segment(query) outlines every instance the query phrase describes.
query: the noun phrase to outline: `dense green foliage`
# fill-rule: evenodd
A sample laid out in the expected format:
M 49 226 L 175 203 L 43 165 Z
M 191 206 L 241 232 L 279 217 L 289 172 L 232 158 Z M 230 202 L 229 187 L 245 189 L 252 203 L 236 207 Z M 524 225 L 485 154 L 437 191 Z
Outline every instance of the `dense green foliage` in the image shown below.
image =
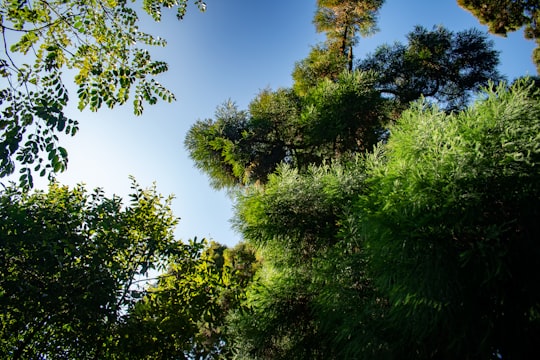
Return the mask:
M 364 298 L 369 291 L 361 285 L 365 280 L 361 269 L 349 267 L 358 259 L 359 249 L 356 244 L 342 242 L 341 232 L 347 215 L 357 197 L 364 190 L 365 170 L 360 161 L 346 166 L 337 163 L 318 167 L 312 165 L 304 175 L 288 166 L 281 166 L 277 174 L 272 175 L 264 188 L 252 188 L 237 200 L 237 226 L 247 241 L 258 247 L 263 259 L 261 276 L 248 293 L 247 305 L 249 310 L 233 316 L 230 321 L 241 358 L 288 359 L 323 359 L 340 358 L 342 341 L 336 341 L 342 334 L 336 334 L 336 322 L 348 323 L 351 319 L 350 306 L 362 308 Z M 324 318 L 330 314 L 333 318 L 327 322 Z
M 411 354 L 409 358 L 489 358 L 494 354 L 501 354 L 503 359 L 519 359 L 538 354 L 536 340 L 540 334 L 540 293 L 535 285 L 540 280 L 534 264 L 540 254 L 538 217 L 540 213 L 539 171 L 540 151 L 540 108 L 538 100 L 519 82 L 510 92 L 500 86 L 497 92 L 489 92 L 466 111 L 451 115 L 445 115 L 436 110 L 417 107 L 407 111 L 394 128 L 383 156 L 371 160 L 370 192 L 358 203 L 358 220 L 364 224 L 363 236 L 370 255 L 370 274 L 378 287 L 390 301 L 389 318 L 398 331 L 400 339 L 393 339 L 398 354 Z
M 448 114 L 420 103 L 407 111 L 390 130 L 389 140 L 374 153 L 347 165 L 316 167 L 303 174 L 287 167 L 280 168 L 264 188 L 254 188 L 238 199 L 238 226 L 247 240 L 259 248 L 263 257 L 261 277 L 248 294 L 247 303 L 251 310 L 231 319 L 240 339 L 239 350 L 248 358 L 319 358 L 464 359 L 518 358 L 537 353 L 535 341 L 540 334 L 540 295 L 535 284 L 540 280 L 534 267 L 540 251 L 537 241 L 540 231 L 537 221 L 540 212 L 539 173 L 540 149 L 540 107 L 537 100 L 538 91 L 519 82 L 510 91 L 500 86 L 496 92 L 488 92 L 468 109 L 458 113 Z
M 472 92 L 501 78 L 496 69 L 498 62 L 497 52 L 483 34 L 472 30 L 455 34 L 441 27 L 431 31 L 418 27 L 408 35 L 408 45 L 382 46 L 358 64 L 358 69 L 349 71 L 343 57 L 334 47 L 320 46 L 314 48 L 307 59 L 296 64 L 293 89 L 264 90 L 250 103 L 248 111 L 240 111 L 231 101 L 217 108 L 215 119 L 196 121 L 186 136 L 185 144 L 196 166 L 208 174 L 214 187 L 219 188 L 257 183 L 264 184 L 280 163 L 286 163 L 300 169 L 357 153 L 371 150 L 376 143 L 384 138 L 388 124 L 399 117 L 412 101 L 425 97 L 449 111 L 465 108 Z
M 106 104 L 110 108 L 126 103 L 132 95 L 135 115 L 143 112 L 143 103 L 155 104 L 160 99 L 171 102 L 175 96 L 153 78 L 168 70 L 166 62 L 152 60 L 148 46 L 166 46 L 165 40 L 139 30 L 139 17 L 132 4 L 125 0 L 102 0 L 90 1 L 68 0 L 37 1 L 17 0 L 1 0 L 0 5 L 0 33 L 4 44 L 0 58 L 0 77 L 2 81 L 0 92 L 0 178 L 13 174 L 19 164 L 20 183 L 31 188 L 33 184 L 33 174 L 50 175 L 66 169 L 68 159 L 66 150 L 59 145 L 59 134 L 74 136 L 78 130 L 78 121 L 65 117 L 64 110 L 70 98 L 62 74 L 67 69 L 74 73 L 79 109 L 88 108 L 94 112 Z M 186 11 L 188 0 L 145 0 L 142 4 L 142 9 L 156 21 L 160 20 L 162 8 L 176 7 L 178 18 L 182 18 Z M 194 1 L 203 11 L 206 5 L 200 0 Z
M 409 106 L 411 102 L 422 97 L 430 99 L 446 110 L 455 110 L 464 108 L 468 103 L 471 93 L 477 92 L 480 88 L 487 85 L 489 80 L 494 81 L 501 78 L 496 69 L 498 62 L 498 54 L 493 48 L 493 43 L 487 40 L 487 36 L 474 29 L 454 33 L 440 26 L 436 27 L 431 31 L 419 26 L 407 35 L 408 42 L 406 45 L 399 43 L 377 47 L 376 51 L 360 61 L 358 67 L 362 69 L 375 71 L 379 75 L 375 87 L 384 94 L 395 100 L 398 114 Z
M 170 209 L 170 200 L 134 184 L 130 202 L 125 206 L 118 197 L 106 198 L 100 189 L 88 194 L 82 185 L 72 189 L 53 183 L 47 192 L 7 187 L 0 193 L 0 357 L 19 359 L 518 359 L 540 357 L 536 342 L 540 337 L 540 275 L 536 269 L 540 251 L 540 96 L 539 79 L 524 78 L 505 86 L 496 70 L 497 54 L 484 35 L 474 30 L 453 33 L 443 28 L 417 28 L 408 35 L 408 45 L 383 46 L 353 67 L 352 49 L 361 36 L 375 30 L 377 12 L 384 1 L 345 1 L 317 1 L 315 27 L 327 34 L 327 42 L 314 48 L 306 59 L 296 64 L 291 89 L 262 90 L 244 111 L 230 101 L 217 108 L 214 119 L 195 122 L 184 141 L 197 167 L 208 173 L 213 187 L 230 189 L 235 201 L 234 225 L 245 240 L 232 249 L 207 240 L 175 241 L 172 231 L 177 222 Z M 28 157 L 17 160 L 40 163 L 39 151 L 48 152 L 51 163 L 33 169 L 60 171 L 65 165 L 65 150 L 56 145 L 54 131 L 76 133 L 77 123 L 62 116 L 68 97 L 60 78 L 62 67 L 77 69 L 81 107 L 122 104 L 134 86 L 136 113 L 144 98 L 151 103 L 171 95 L 147 78 L 167 69 L 135 49 L 124 57 L 102 59 L 106 51 L 121 51 L 124 38 L 101 39 L 117 26 L 136 26 L 136 17 L 127 3 L 107 2 L 86 11 L 90 3 L 52 2 L 61 11 L 52 16 L 47 2 L 3 2 L 3 33 L 18 29 L 23 35 L 12 51 L 27 52 L 37 48 L 35 67 L 18 67 L 8 56 L 2 71 L 10 86 L 2 95 L 4 159 L 2 176 L 12 171 L 12 158 L 29 126 L 38 129 Z M 142 7 L 158 21 L 161 7 L 178 5 L 180 18 L 185 10 L 185 2 L 144 1 Z M 45 93 L 19 93 L 26 82 L 49 90 Z M 156 39 L 143 35 L 134 40 L 152 45 Z M 28 170 L 21 179 L 24 186 L 32 183 Z M 32 31 L 29 24 L 43 24 Z
M 163 268 L 165 259 L 177 248 L 171 232 L 177 221 L 170 211 L 169 198 L 165 200 L 152 189 L 144 190 L 134 184 L 130 202 L 126 207 L 118 197 L 107 198 L 100 189 L 90 194 L 81 186 L 71 189 L 53 183 L 47 192 L 25 193 L 9 187 L 0 193 L 0 357 L 17 359 L 22 358 L 72 359 L 103 358 L 107 356 L 109 348 L 117 340 L 114 335 L 123 313 L 133 305 L 142 292 L 134 286 L 138 278 L 150 270 Z
M 373 73 L 359 71 L 351 73 L 343 72 L 333 81 L 323 79 L 302 98 L 289 89 L 280 89 L 276 91 L 263 91 L 249 104 L 249 112 L 240 111 L 230 101 L 217 109 L 215 120 L 198 121 L 192 127 L 186 137 L 185 144 L 197 166 L 211 176 L 212 185 L 217 188 L 256 183 L 264 184 L 280 163 L 288 163 L 298 168 L 306 168 L 311 164 L 320 164 L 331 159 L 357 151 L 364 151 L 372 148 L 380 138 L 385 120 L 385 106 L 379 92 L 373 89 L 375 78 Z
M 253 250 L 245 244 L 239 244 L 234 248 L 230 249 L 213 242 L 209 244 L 204 240 L 200 242 L 196 240 L 182 246 L 182 250 L 172 257 L 167 272 L 160 277 L 158 283 L 149 289 L 145 297 L 134 306 L 120 332 L 121 337 L 132 339 L 121 343 L 119 358 L 140 359 L 175 359 L 179 358 L 202 359 L 230 359 L 232 354 L 232 344 L 227 336 L 225 324 L 226 316 L 231 309 L 240 309 L 240 303 L 245 297 L 245 289 L 253 277 L 257 267 L 257 260 Z
M 177 221 L 169 209 L 170 199 L 164 199 L 152 189 L 144 190 L 134 184 L 130 203 L 126 207 L 118 197 L 106 198 L 100 189 L 90 194 L 81 186 L 71 189 L 53 183 L 47 192 L 38 191 L 32 194 L 9 188 L 4 190 L 0 196 L 0 357 L 14 359 L 158 359 L 191 358 L 203 359 L 228 358 L 231 352 L 231 344 L 226 337 L 225 320 L 229 309 L 240 309 L 240 303 L 245 297 L 245 290 L 257 270 L 257 260 L 250 246 L 242 243 L 231 249 L 204 241 L 176 242 L 172 234 Z M 148 287 L 148 275 L 160 274 L 155 285 Z
M 408 45 L 382 46 L 352 69 L 352 50 L 359 28 L 348 23 L 365 3 L 369 21 L 361 25 L 371 32 L 378 5 L 368 2 L 319 2 L 314 24 L 329 35 L 326 44 L 315 47 L 308 57 L 295 65 L 293 89 L 263 90 L 250 104 L 248 111 L 239 111 L 231 102 L 218 109 L 215 120 L 197 121 L 186 138 L 186 145 L 198 167 L 209 174 L 215 188 L 243 185 L 245 189 L 236 195 L 236 225 L 246 241 L 256 247 L 262 260 L 258 275 L 248 288 L 242 310 L 231 310 L 227 332 L 238 358 L 247 359 L 410 359 L 514 357 L 529 350 L 537 331 L 539 296 L 532 288 L 536 276 L 528 276 L 510 255 L 520 253 L 538 233 L 531 221 L 538 213 L 535 167 L 509 166 L 524 183 L 507 179 L 497 186 L 500 160 L 495 149 L 513 147 L 537 162 L 538 142 L 538 109 L 534 87 L 526 88 L 519 82 L 510 92 L 501 85 L 496 92 L 490 90 L 469 109 L 469 97 L 483 86 L 494 88 L 501 77 L 496 70 L 498 58 L 486 36 L 474 30 L 453 33 L 439 26 L 431 31 L 418 27 L 408 35 Z M 529 301 L 516 311 L 517 295 L 500 296 L 512 276 L 521 276 L 518 294 L 528 293 Z M 496 193 L 488 194 L 487 183 L 508 194 L 510 207 L 492 215 L 499 198 Z M 506 248 L 483 243 L 486 237 L 503 245 L 513 232 L 520 246 Z M 526 202 L 532 216 L 516 211 Z M 536 248 L 524 265 L 530 272 Z M 506 139 L 500 130 L 516 128 Z M 521 238 L 525 227 L 536 234 Z M 523 349 L 519 350 L 513 339 L 521 338 Z M 417 210 L 416 197 L 426 202 Z M 522 184 L 532 192 L 520 194 Z M 508 109 L 508 117 L 496 109 Z M 498 225 L 507 232 L 494 232 Z M 411 110 L 403 111 L 422 98 Z M 399 177 L 392 177 L 394 165 Z M 525 124 L 532 125 L 525 135 Z M 474 161 L 479 157 L 484 167 Z M 475 270 L 476 276 L 465 276 Z
M 488 25 L 490 33 L 506 36 L 508 32 L 512 32 L 524 28 L 524 34 L 527 39 L 535 40 L 537 46 L 533 52 L 532 58 L 537 67 L 538 74 L 540 71 L 540 31 L 539 27 L 540 19 L 540 2 L 535 0 L 457 0 L 458 4 L 462 7 L 468 10 L 484 24 Z

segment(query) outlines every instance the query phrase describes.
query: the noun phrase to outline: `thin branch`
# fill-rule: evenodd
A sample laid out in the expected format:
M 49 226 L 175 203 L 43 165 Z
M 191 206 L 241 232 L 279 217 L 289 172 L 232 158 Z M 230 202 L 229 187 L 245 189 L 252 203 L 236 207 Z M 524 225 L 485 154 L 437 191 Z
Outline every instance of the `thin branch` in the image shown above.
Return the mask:
M 14 68 L 18 71 L 20 71 L 20 70 L 13 60 L 10 55 L 10 51 L 8 50 L 8 46 L 5 32 L 3 31 L 2 30 L 2 35 L 4 47 L 4 51 L 7 57 Z

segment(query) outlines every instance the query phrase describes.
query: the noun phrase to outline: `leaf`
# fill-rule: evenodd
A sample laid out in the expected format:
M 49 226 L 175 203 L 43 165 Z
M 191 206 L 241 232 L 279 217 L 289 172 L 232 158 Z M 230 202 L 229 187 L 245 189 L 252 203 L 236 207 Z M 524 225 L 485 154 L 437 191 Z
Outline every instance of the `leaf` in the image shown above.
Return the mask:
M 66 120 L 63 116 L 62 114 L 61 114 L 56 125 L 57 129 L 57 131 L 62 132 L 64 129 L 66 124 Z
M 52 164 L 54 174 L 60 172 L 64 170 L 64 166 L 62 162 L 60 160 L 58 156 L 55 156 L 52 160 L 51 164 Z
M 68 154 L 66 149 L 62 147 L 58 147 L 57 151 L 58 150 L 59 151 L 62 158 L 65 159 L 67 158 Z

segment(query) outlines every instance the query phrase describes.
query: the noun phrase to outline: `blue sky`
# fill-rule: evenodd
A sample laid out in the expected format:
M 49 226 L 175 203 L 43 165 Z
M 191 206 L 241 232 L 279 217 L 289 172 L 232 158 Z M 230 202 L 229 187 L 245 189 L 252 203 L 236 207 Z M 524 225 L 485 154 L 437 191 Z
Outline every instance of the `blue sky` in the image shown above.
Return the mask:
M 232 202 L 223 191 L 219 192 L 212 189 L 206 176 L 194 167 L 183 146 L 184 137 L 191 125 L 198 119 L 212 118 L 216 107 L 228 99 L 235 101 L 243 110 L 259 91 L 265 88 L 275 88 L 292 86 L 291 74 L 295 62 L 307 57 L 310 47 L 325 39 L 315 31 L 312 21 L 316 0 L 207 0 L 207 12 L 203 14 L 192 8 L 180 23 L 175 19 L 174 12 L 166 13 L 161 23 L 144 22 L 143 30 L 162 37 L 169 41 L 166 48 L 151 48 L 154 58 L 169 62 L 169 71 L 157 79 L 176 94 L 177 101 L 171 104 L 165 103 L 147 107 L 142 117 L 135 117 L 129 106 L 112 110 L 105 109 L 95 113 L 70 110 L 69 116 L 80 120 L 80 133 L 62 144 L 69 150 L 70 159 L 68 171 L 58 177 L 61 183 L 72 185 L 83 182 L 88 188 L 101 187 L 109 194 L 113 193 L 126 197 L 129 192 L 129 175 L 133 175 L 142 186 L 150 186 L 154 181 L 159 192 L 165 195 L 174 194 L 173 211 L 181 220 L 176 233 L 178 238 L 186 240 L 195 236 L 210 238 L 228 245 L 233 245 L 241 239 L 231 228 L 229 220 L 232 216 Z M 367 39 L 362 39 L 355 51 L 355 56 L 360 57 L 382 44 L 405 40 L 405 36 L 417 24 L 430 28 L 441 24 L 454 32 L 475 27 L 487 31 L 473 16 L 458 6 L 456 0 L 421 0 L 409 1 L 387 0 L 379 16 L 379 32 Z M 506 38 L 492 36 L 501 59 L 500 71 L 510 79 L 526 74 L 535 74 L 535 69 L 530 59 L 534 43 L 524 39 L 521 31 Z

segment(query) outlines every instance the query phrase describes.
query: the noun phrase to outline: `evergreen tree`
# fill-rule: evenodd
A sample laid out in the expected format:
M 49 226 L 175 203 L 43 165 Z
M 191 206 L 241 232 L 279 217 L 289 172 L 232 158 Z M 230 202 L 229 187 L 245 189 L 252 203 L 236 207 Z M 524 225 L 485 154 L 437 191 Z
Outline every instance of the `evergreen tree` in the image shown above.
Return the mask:
M 326 33 L 328 47 L 332 49 L 339 49 L 339 55 L 347 59 L 348 70 L 352 72 L 353 60 L 353 48 L 356 44 L 358 40 L 358 34 L 365 36 L 374 32 L 376 28 L 376 19 L 377 13 L 385 0 L 317 0 L 317 8 L 314 19 L 314 23 L 317 31 Z
M 467 105 L 471 94 L 488 85 L 489 81 L 499 81 L 501 77 L 496 69 L 499 62 L 497 52 L 493 48 L 493 42 L 489 41 L 485 35 L 474 29 L 454 33 L 440 26 L 436 27 L 430 31 L 422 27 L 418 26 L 407 35 L 408 44 L 396 43 L 392 45 L 384 45 L 377 48 L 374 53 L 359 61 L 358 67 L 363 70 L 371 70 L 377 72 L 379 76 L 375 86 L 381 93 L 392 98 L 395 102 L 396 119 L 402 111 L 409 107 L 410 103 L 423 97 L 428 99 L 447 111 L 461 109 Z
M 524 27 L 524 34 L 527 39 L 535 40 L 537 46 L 532 53 L 532 60 L 536 64 L 538 73 L 540 73 L 540 29 L 538 28 L 540 21 L 540 2 L 537 0 L 457 0 L 459 5 L 472 13 L 483 24 L 488 25 L 490 33 L 506 36 L 508 32 L 512 32 L 520 29 Z
M 215 120 L 198 121 L 192 126 L 185 139 L 185 144 L 196 166 L 210 175 L 212 185 L 217 188 L 254 184 L 266 184 L 269 175 L 273 173 L 280 163 L 286 163 L 300 169 L 305 169 L 311 164 L 321 164 L 332 159 L 349 155 L 354 152 L 370 150 L 381 138 L 386 117 L 386 102 L 374 88 L 375 74 L 367 72 L 343 72 L 333 81 L 326 79 L 321 80 L 303 96 L 299 96 L 291 89 L 267 90 L 263 91 L 250 103 L 248 112 L 239 110 L 231 101 L 217 108 Z

